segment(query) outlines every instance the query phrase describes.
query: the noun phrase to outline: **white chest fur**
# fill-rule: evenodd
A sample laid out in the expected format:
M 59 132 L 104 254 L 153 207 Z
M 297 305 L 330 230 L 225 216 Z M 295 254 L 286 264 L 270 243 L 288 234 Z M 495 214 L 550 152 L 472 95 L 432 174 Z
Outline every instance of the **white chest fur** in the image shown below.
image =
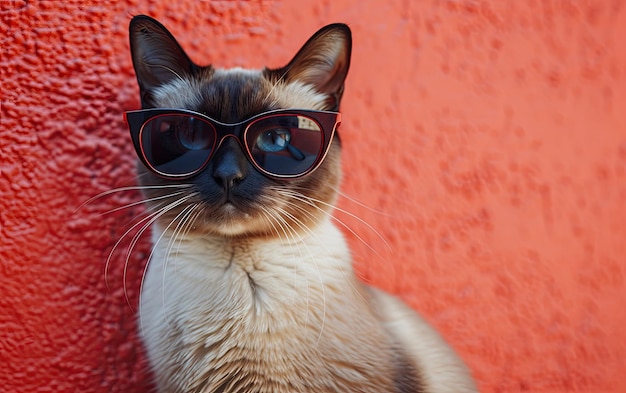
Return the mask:
M 454 352 L 429 325 L 398 299 L 363 285 L 354 276 L 348 251 L 341 234 L 328 220 L 317 227 L 313 233 L 282 240 L 228 240 L 189 235 L 174 242 L 156 226 L 153 233 L 154 250 L 143 284 L 140 306 L 141 334 L 161 392 L 230 392 L 281 393 L 304 392 L 357 392 L 370 393 L 415 391 L 397 388 L 396 381 L 403 371 L 402 362 L 408 361 L 416 367 L 420 384 L 415 390 L 431 393 L 476 392 L 475 387 L 466 368 Z
M 154 250 L 143 284 L 140 313 L 141 330 L 149 357 L 161 384 L 171 385 L 183 391 L 209 385 L 221 386 L 231 373 L 241 373 L 241 368 L 262 368 L 265 375 L 275 373 L 278 381 L 286 374 L 314 372 L 306 369 L 304 362 L 310 362 L 312 367 L 324 367 L 328 349 L 345 345 L 346 357 L 361 344 L 349 345 L 345 336 L 359 330 L 374 336 L 374 342 L 379 341 L 384 335 L 359 291 L 359 285 L 352 273 L 349 255 L 341 233 L 328 221 L 315 229 L 315 234 L 287 240 L 248 240 L 238 241 L 188 236 L 175 242 L 156 227 L 153 234 Z

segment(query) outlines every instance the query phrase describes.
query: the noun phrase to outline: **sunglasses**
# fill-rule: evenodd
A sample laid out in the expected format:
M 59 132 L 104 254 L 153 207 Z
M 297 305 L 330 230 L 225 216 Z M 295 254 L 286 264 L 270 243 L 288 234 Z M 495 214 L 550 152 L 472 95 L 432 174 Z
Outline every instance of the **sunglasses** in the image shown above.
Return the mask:
M 182 179 L 191 177 L 202 171 L 223 142 L 228 137 L 234 137 L 242 147 L 249 161 L 262 173 L 271 178 L 296 178 L 311 173 L 321 164 L 328 151 L 337 127 L 341 121 L 341 114 L 337 112 L 306 110 L 278 110 L 262 113 L 239 123 L 229 124 L 219 122 L 199 113 L 187 110 L 158 108 L 124 112 L 124 117 L 129 126 L 133 143 L 140 160 L 152 171 L 161 177 Z

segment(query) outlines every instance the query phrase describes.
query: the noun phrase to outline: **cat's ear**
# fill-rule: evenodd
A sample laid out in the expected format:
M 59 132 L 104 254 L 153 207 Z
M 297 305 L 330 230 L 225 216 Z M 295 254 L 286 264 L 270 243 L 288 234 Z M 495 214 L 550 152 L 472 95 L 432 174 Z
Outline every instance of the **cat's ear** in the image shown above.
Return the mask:
M 196 67 L 186 54 L 173 36 L 163 25 L 153 18 L 143 15 L 137 15 L 131 20 L 129 28 L 130 47 L 133 64 L 140 89 L 141 99 L 143 107 L 151 106 L 151 91 L 155 88 L 165 84 L 174 79 L 178 79 L 192 75 Z
M 348 26 L 340 23 L 336 23 L 324 27 L 314 34 L 303 46 L 286 67 L 269 71 L 277 79 L 281 78 L 287 82 L 298 81 L 311 85 L 319 92 L 329 95 L 329 109 L 337 110 L 344 90 L 344 82 L 347 75 L 350 63 L 352 41 L 351 32 Z

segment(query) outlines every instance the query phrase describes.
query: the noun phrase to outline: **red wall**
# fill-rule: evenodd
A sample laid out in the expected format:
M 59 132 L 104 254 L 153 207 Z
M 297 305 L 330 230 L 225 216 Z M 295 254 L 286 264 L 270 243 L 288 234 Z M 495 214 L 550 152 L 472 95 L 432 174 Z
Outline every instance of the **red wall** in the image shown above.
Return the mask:
M 345 214 L 338 214 L 364 241 L 347 231 L 359 271 L 370 282 L 400 295 L 435 324 L 470 364 L 483 392 L 626 392 L 626 261 L 626 7 L 622 1 L 447 1 L 367 2 L 359 0 L 256 2 L 163 1 L 144 2 L 1 1 L 2 122 L 0 132 L 0 386 L 7 392 L 144 392 L 150 389 L 137 336 L 134 309 L 148 243 L 142 240 L 125 268 L 124 247 L 112 257 L 105 282 L 105 261 L 113 245 L 142 210 L 139 206 L 104 216 L 100 213 L 140 199 L 133 191 L 102 198 L 77 211 L 79 204 L 102 191 L 133 184 L 134 154 L 120 113 L 139 106 L 128 50 L 127 26 L 132 14 L 148 13 L 168 25 L 195 60 L 222 66 L 282 66 L 319 26 L 336 21 L 348 22 L 354 31 L 353 63 L 344 98 L 342 136 L 345 147 L 345 193 L 376 211 L 343 197 L 340 205 L 374 226 L 392 247 L 387 249 L 370 228 Z

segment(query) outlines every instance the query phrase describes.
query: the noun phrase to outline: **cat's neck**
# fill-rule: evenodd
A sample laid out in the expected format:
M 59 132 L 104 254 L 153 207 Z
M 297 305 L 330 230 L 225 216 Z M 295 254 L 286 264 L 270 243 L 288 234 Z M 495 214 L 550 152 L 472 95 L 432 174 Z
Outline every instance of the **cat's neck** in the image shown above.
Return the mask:
M 333 225 L 330 219 L 325 218 L 316 226 L 305 231 L 296 231 L 292 229 L 279 236 L 271 237 L 228 237 L 194 233 L 187 233 L 182 235 L 169 230 L 165 230 L 159 225 L 154 223 L 152 233 L 152 240 L 154 247 L 154 253 L 161 258 L 167 258 L 174 260 L 186 259 L 188 264 L 210 270 L 231 267 L 237 267 L 251 274 L 263 264 L 274 262 L 281 264 L 313 262 L 318 264 L 323 262 L 325 256 L 349 262 L 350 255 L 341 232 Z
M 250 301 L 250 306 L 273 309 L 294 298 L 315 296 L 326 297 L 325 287 L 346 287 L 346 280 L 354 280 L 348 249 L 340 231 L 327 219 L 310 231 L 280 238 L 233 238 L 215 237 L 190 234 L 174 238 L 173 234 L 158 227 L 153 229 L 154 253 L 149 263 L 151 274 L 158 274 L 162 279 L 149 281 L 163 286 L 158 292 L 165 294 L 166 304 L 168 298 L 175 299 L 178 295 L 186 298 L 206 300 L 218 295 Z M 228 302 L 215 302 L 227 306 Z
M 366 365 L 362 372 L 382 377 L 381 388 L 371 388 L 367 381 L 362 385 L 350 379 L 352 374 L 342 374 L 356 352 L 363 350 L 378 354 L 385 364 L 390 365 L 389 338 L 381 325 L 373 322 L 376 317 L 369 301 L 369 294 L 356 278 L 351 267 L 349 253 L 339 230 L 328 219 L 308 233 L 284 239 L 228 239 L 189 235 L 170 244 L 171 235 L 154 230 L 155 250 L 144 281 L 141 304 L 141 320 L 144 338 L 153 359 L 160 361 L 176 360 L 160 369 L 169 384 L 170 374 L 180 369 L 180 359 L 188 359 L 185 365 L 181 391 L 194 391 L 186 388 L 209 378 L 219 381 L 231 375 L 257 375 L 260 366 L 264 377 L 255 383 L 266 386 L 262 391 L 332 391 L 330 386 L 340 386 L 338 391 L 388 391 L 390 381 L 383 379 L 394 374 L 389 370 L 379 371 L 379 365 Z M 286 374 L 296 387 L 269 390 L 266 385 L 284 379 Z M 319 377 L 313 381 L 300 379 L 303 374 Z

